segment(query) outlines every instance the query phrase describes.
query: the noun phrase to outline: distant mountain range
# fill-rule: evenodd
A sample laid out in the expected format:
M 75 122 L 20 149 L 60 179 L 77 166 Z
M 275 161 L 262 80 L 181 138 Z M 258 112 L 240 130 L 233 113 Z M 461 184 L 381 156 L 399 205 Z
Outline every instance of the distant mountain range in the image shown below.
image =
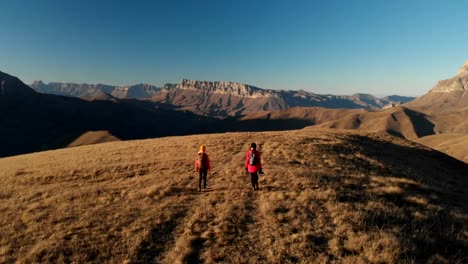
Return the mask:
M 5 156 L 56 148 L 109 141 L 167 136 L 235 131 L 254 131 L 300 129 L 309 126 L 313 129 L 335 128 L 355 129 L 388 134 L 413 140 L 436 148 L 442 145 L 438 135 L 451 134 L 450 141 L 458 145 L 444 146 L 442 150 L 468 163 L 468 151 L 462 142 L 468 133 L 468 63 L 465 63 L 455 77 L 440 82 L 424 96 L 405 103 L 412 98 L 393 96 L 379 99 L 371 95 L 359 94 L 350 96 L 320 95 L 304 91 L 270 90 L 233 82 L 215 82 L 184 80 L 179 84 L 167 84 L 161 88 L 143 84 L 125 87 L 102 85 L 45 83 L 35 82 L 33 86 L 38 91 L 62 95 L 38 93 L 13 76 L 0 72 L 0 148 L 0 156 Z
M 161 137 L 162 136 L 205 133 L 214 121 L 212 118 L 199 116 L 189 112 L 176 111 L 161 107 L 157 103 L 128 99 L 119 99 L 102 93 L 89 101 L 78 98 L 39 93 L 36 92 L 16 77 L 0 72 L 0 157 L 38 151 L 65 147 L 69 145 L 82 135 L 91 131 L 106 131 L 114 137 L 122 140 Z
M 36 81 L 29 86 L 37 92 L 58 95 L 76 97 L 93 97 L 101 93 L 105 93 L 121 99 L 130 98 L 137 98 L 135 99 L 148 98 L 153 96 L 162 89 L 148 84 L 139 84 L 127 86 L 115 86 L 103 84 L 87 84 L 67 83 L 51 82 L 47 84 L 41 81 Z
M 264 89 L 249 85 L 233 82 L 216 82 L 188 80 L 184 79 L 178 84 L 167 84 L 160 88 L 146 84 L 141 84 L 122 87 L 99 84 L 52 83 L 46 84 L 40 81 L 35 82 L 30 86 L 38 92 L 85 98 L 92 98 L 101 93 L 105 93 L 117 98 L 127 98 L 144 99 L 173 106 L 177 109 L 188 110 L 199 114 L 217 117 L 238 116 L 264 110 L 281 110 L 299 106 L 304 107 L 316 106 L 330 108 L 342 108 L 375 110 L 399 105 L 411 101 L 414 97 L 392 96 L 380 98 L 367 94 L 355 94 L 350 96 L 328 95 L 323 95 L 305 91 L 280 90 Z

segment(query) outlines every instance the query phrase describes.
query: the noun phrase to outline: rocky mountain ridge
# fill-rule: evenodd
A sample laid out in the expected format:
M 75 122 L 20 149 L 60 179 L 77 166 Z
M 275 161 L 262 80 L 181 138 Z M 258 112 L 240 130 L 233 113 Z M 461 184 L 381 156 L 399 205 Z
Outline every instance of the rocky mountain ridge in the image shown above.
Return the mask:
M 183 79 L 180 84 L 166 86 L 166 91 L 173 89 L 189 90 L 196 91 L 200 91 L 204 93 L 211 93 L 229 95 L 250 98 L 277 97 L 277 95 L 274 90 L 268 89 L 264 89 L 253 86 L 240 83 L 224 81 L 199 81 L 195 80 Z
M 407 107 L 427 114 L 434 115 L 468 111 L 468 61 L 466 61 L 454 77 L 444 80 L 439 81 L 428 93 L 404 105 Z
M 288 109 L 294 107 L 311 107 L 316 106 L 330 108 L 340 108 L 376 110 L 391 105 L 399 105 L 415 98 L 408 97 L 394 96 L 384 98 L 378 98 L 370 94 L 336 95 L 326 94 L 324 95 L 302 90 L 282 90 L 264 89 L 249 85 L 233 82 L 228 82 L 222 81 L 214 82 L 190 80 L 184 79 L 178 84 L 166 84 L 161 91 L 152 98 L 152 101 L 171 104 L 182 109 L 188 110 L 207 115 L 224 116 L 235 116 L 242 115 L 258 111 L 277 110 Z M 397 97 L 399 100 L 392 99 Z
M 460 68 L 457 74 L 467 73 L 468 71 L 468 61 L 465 61 L 463 66 L 461 67 Z
M 434 86 L 430 92 L 431 93 L 443 93 L 455 91 L 459 91 L 464 92 L 468 91 L 468 61 L 466 61 L 462 67 L 459 70 L 456 76 L 452 77 L 452 78 L 440 81 Z
M 105 93 L 121 99 L 128 98 L 133 98 L 138 99 L 149 98 L 155 95 L 161 88 L 148 84 L 143 83 L 134 85 L 124 86 L 115 86 L 103 84 L 86 84 L 51 82 L 47 84 L 41 81 L 36 81 L 29 86 L 38 92 L 59 95 L 77 97 L 92 97 L 100 93 Z
M 102 84 L 44 83 L 40 81 L 35 82 L 30 86 L 38 92 L 86 98 L 93 98 L 96 94 L 105 93 L 121 99 L 126 98 L 146 99 L 151 97 L 151 101 L 168 104 L 180 109 L 192 111 L 200 114 L 221 117 L 242 115 L 257 111 L 286 109 L 299 106 L 306 107 L 317 106 L 331 108 L 342 108 L 375 110 L 402 104 L 415 98 L 395 96 L 379 98 L 369 94 L 339 95 L 328 94 L 324 95 L 302 90 L 281 90 L 265 89 L 250 85 L 227 81 L 202 81 L 183 79 L 179 84 L 166 84 L 161 88 L 147 84 L 142 84 L 121 87 Z

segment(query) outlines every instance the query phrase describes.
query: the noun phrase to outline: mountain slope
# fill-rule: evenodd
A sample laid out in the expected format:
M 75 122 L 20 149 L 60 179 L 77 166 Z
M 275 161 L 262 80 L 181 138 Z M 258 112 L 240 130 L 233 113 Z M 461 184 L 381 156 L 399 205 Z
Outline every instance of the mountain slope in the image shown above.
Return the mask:
M 435 130 L 437 134 L 448 133 L 452 133 L 459 134 L 461 133 L 468 134 L 468 110 L 463 111 L 459 111 L 445 114 L 434 115 L 430 117 L 431 121 L 435 124 Z
M 330 109 L 319 107 L 296 107 L 288 109 L 273 111 L 261 111 L 234 118 L 230 118 L 220 121 L 218 131 L 274 131 L 283 130 L 298 129 L 327 122 L 330 120 L 335 120 L 347 115 L 354 113 L 364 113 L 368 111 L 361 109 Z
M 235 133 L 177 137 L 139 141 L 115 142 L 32 154 L 0 159 L 0 234 L 0 262 L 52 263 L 61 262 L 92 263 L 210 263 L 222 262 L 239 263 L 303 263 L 312 261 L 322 263 L 395 263 L 411 261 L 417 263 L 464 263 L 467 251 L 467 165 L 430 149 L 394 137 L 378 136 L 360 132 L 320 131 L 297 130 L 285 132 Z M 253 192 L 243 168 L 244 156 L 251 141 L 257 142 L 262 154 L 265 174 L 260 177 L 260 191 Z M 208 177 L 208 189 L 196 193 L 197 177 L 193 169 L 193 160 L 200 144 L 206 144 L 212 163 L 212 170 Z
M 422 112 L 433 115 L 444 114 L 468 110 L 468 61 L 458 71 L 457 75 L 449 79 L 440 81 L 426 94 L 404 105 L 407 107 Z
M 7 74 L 0 71 L 0 100 L 2 100 L 2 103 L 6 103 L 4 98 L 22 97 L 26 97 L 36 94 L 33 90 L 23 83 L 16 77 Z
M 237 120 L 238 125 L 230 125 L 233 127 L 249 127 L 253 130 L 257 130 L 259 126 L 271 130 L 279 130 L 274 127 L 294 129 L 313 126 L 309 129 L 335 128 L 340 129 L 351 129 L 390 134 L 396 136 L 411 139 L 434 134 L 436 128 L 443 129 L 448 129 L 443 127 L 437 126 L 439 120 L 429 116 L 400 106 L 379 111 L 369 111 L 362 109 L 330 109 L 315 107 L 308 108 L 300 107 L 277 111 L 266 111 L 245 115 Z
M 427 116 L 418 112 L 402 107 L 397 107 L 379 111 L 347 115 L 339 119 L 324 123 L 318 126 L 318 128 L 329 128 L 352 129 L 358 129 L 371 132 L 385 133 L 410 139 L 414 139 L 420 137 L 434 134 L 434 125 Z
M 415 142 L 419 143 L 437 150 L 447 154 L 456 158 L 468 164 L 468 134 L 438 134 L 436 135 L 431 135 L 424 137 L 416 139 Z
M 68 145 L 67 147 L 73 147 L 87 145 L 103 143 L 108 142 L 119 141 L 121 140 L 112 135 L 107 131 L 89 131 L 80 136 Z
M 296 107 L 280 111 L 265 111 L 253 113 L 246 115 L 241 117 L 240 120 L 250 120 L 273 119 L 302 119 L 309 120 L 315 124 L 318 124 L 332 120 L 339 119 L 340 117 L 354 113 L 356 114 L 360 113 L 364 113 L 369 112 L 363 109 L 330 109 L 319 107 Z

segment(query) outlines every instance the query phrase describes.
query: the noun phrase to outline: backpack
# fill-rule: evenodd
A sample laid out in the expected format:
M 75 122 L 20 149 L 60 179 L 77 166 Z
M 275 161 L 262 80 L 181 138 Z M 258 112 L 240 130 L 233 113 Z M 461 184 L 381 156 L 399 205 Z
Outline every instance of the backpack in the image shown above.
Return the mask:
M 205 162 L 206 164 L 205 158 L 205 154 L 201 152 L 199 153 L 197 153 L 197 157 L 198 165 L 199 169 L 204 169 L 205 167 Z
M 257 165 L 258 161 L 258 158 L 256 154 L 256 151 L 252 151 L 250 154 L 249 159 L 249 165 L 253 166 Z

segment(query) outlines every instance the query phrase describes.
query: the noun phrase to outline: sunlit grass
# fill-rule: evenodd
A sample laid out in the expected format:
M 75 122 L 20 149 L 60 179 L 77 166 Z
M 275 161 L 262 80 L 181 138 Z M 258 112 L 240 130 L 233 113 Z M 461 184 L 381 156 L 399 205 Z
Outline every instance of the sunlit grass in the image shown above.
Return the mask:
M 0 262 L 41 263 L 47 262 L 142 263 L 154 262 L 161 263 L 389 263 L 464 263 L 468 239 L 466 205 L 466 166 L 405 140 L 350 131 L 317 131 L 299 130 L 285 132 L 233 133 L 166 138 L 101 144 L 0 159 Z M 244 173 L 245 152 L 252 141 L 256 141 L 262 153 L 265 174 L 260 177 L 260 191 L 251 191 L 249 176 Z M 198 177 L 193 170 L 194 155 L 202 143 L 206 145 L 213 167 L 208 177 L 208 189 L 200 193 L 196 191 Z

